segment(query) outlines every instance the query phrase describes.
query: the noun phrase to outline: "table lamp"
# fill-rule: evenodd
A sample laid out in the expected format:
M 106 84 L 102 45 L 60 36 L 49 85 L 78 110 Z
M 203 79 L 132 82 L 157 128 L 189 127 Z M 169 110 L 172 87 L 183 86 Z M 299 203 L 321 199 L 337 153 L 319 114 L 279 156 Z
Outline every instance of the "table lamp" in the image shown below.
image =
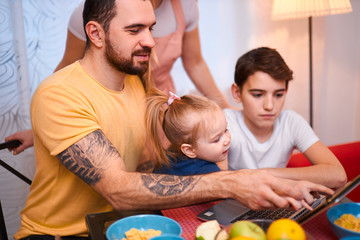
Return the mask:
M 352 11 L 350 0 L 273 0 L 272 12 L 272 16 L 273 20 L 295 19 L 300 18 L 308 18 L 309 42 L 309 91 L 310 103 L 309 107 L 310 111 L 309 116 L 309 122 L 311 127 L 313 127 L 313 94 L 312 59 L 312 17 L 347 13 Z

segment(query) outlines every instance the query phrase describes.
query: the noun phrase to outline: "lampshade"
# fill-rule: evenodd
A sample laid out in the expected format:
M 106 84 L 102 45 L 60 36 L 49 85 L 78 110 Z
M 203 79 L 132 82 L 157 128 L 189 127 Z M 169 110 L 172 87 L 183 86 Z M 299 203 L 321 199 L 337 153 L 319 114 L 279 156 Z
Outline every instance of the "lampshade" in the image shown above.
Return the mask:
M 273 20 L 289 19 L 300 18 L 305 18 L 313 16 L 320 16 L 338 14 L 347 13 L 352 11 L 350 0 L 273 0 L 272 16 Z

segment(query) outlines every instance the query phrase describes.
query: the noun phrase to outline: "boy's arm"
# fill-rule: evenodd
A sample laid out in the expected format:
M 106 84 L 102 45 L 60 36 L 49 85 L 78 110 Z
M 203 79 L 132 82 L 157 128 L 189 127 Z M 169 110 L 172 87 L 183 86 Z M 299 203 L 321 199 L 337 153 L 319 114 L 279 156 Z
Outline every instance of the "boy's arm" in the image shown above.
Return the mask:
M 312 201 L 311 191 L 318 191 L 333 194 L 332 190 L 317 184 L 303 181 L 295 181 L 273 177 L 264 170 L 222 171 L 205 175 L 187 176 L 177 176 L 148 173 L 127 172 L 123 160 L 116 149 L 100 130 L 96 130 L 69 147 L 57 156 L 64 166 L 93 188 L 100 194 L 117 210 L 137 210 L 146 209 L 150 210 L 171 208 L 224 198 L 233 198 L 254 209 L 258 209 L 274 207 L 286 207 L 297 204 L 293 201 L 304 199 L 308 202 Z M 287 197 L 291 197 L 290 201 Z
M 296 168 L 280 168 L 268 169 L 271 174 L 278 177 L 287 178 L 297 180 L 306 180 L 324 185 L 331 188 L 337 188 L 341 186 L 346 183 L 347 179 L 345 171 L 341 164 L 334 154 L 330 151 L 328 147 L 324 145 L 320 140 L 309 147 L 304 153 L 305 157 L 312 163 L 312 166 Z

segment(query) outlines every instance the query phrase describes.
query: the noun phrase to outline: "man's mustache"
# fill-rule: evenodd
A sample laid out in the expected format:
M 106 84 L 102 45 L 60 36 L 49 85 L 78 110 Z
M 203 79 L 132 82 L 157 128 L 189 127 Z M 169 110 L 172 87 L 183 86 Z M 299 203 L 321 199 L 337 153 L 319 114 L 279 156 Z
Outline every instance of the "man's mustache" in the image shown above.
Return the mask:
M 147 54 L 151 54 L 151 48 L 147 47 L 142 48 L 144 49 L 138 50 L 134 52 L 133 53 L 132 55 Z

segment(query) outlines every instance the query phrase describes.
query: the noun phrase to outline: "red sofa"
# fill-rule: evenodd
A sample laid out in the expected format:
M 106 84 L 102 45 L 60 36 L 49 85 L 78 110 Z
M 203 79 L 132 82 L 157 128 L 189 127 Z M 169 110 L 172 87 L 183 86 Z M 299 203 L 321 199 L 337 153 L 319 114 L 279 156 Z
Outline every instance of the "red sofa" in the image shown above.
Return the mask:
M 341 144 L 337 145 L 329 146 L 329 148 L 335 155 L 339 160 L 343 166 L 346 172 L 348 180 L 350 180 L 356 176 L 360 174 L 360 141 L 356 141 L 358 142 L 353 142 Z M 291 156 L 287 167 L 297 167 L 310 166 L 311 164 L 302 153 L 296 153 Z M 359 186 L 346 196 L 354 202 L 360 202 L 360 186 Z

